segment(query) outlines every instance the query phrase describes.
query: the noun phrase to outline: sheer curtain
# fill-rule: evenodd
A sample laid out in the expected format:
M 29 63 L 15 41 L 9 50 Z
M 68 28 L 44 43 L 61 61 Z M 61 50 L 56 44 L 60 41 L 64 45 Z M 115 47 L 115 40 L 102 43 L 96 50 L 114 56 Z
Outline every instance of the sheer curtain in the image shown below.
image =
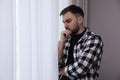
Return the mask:
M 57 0 L 16 0 L 16 61 L 16 69 L 15 74 L 16 72 L 16 76 L 15 80 L 57 80 L 57 70 L 57 39 L 58 33 L 57 35 L 58 29 L 59 14 L 58 7 L 59 9 L 59 4 Z
M 13 66 L 13 62 L 14 46 L 14 23 L 13 25 L 14 20 L 13 17 L 14 19 L 13 15 L 14 17 L 13 12 L 13 6 L 12 4 L 13 0 L 0 0 L 0 80 L 13 80 L 13 68 L 14 70 Z

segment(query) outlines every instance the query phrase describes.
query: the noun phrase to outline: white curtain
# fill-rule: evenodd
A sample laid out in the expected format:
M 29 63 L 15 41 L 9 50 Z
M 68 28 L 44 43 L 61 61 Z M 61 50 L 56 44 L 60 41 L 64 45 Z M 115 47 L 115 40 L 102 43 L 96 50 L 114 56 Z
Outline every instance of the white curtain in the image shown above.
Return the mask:
M 14 34 L 13 36 L 14 32 L 14 23 L 13 25 L 14 20 L 13 15 L 14 17 L 13 12 L 13 6 L 12 4 L 13 0 L 0 0 L 0 80 L 13 80 L 13 69 L 14 71 L 13 63 L 14 47 Z
M 58 72 L 57 67 L 57 45 L 58 27 L 59 14 L 58 7 L 59 9 L 59 4 L 57 0 L 16 0 L 16 21 L 17 25 L 16 32 L 16 48 L 17 52 L 16 59 L 17 60 L 16 65 L 17 70 L 16 73 L 16 80 L 55 80 L 59 79 L 57 77 Z

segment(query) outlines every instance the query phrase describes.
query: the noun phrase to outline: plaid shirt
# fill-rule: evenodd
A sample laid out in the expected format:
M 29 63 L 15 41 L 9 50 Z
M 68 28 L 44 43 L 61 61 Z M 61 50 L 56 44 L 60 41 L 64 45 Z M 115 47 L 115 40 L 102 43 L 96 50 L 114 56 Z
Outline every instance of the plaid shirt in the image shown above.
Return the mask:
M 68 40 L 65 44 L 64 46 L 62 59 L 61 60 L 59 63 L 59 68 L 64 67 L 65 67 L 65 72 L 68 78 L 69 76 L 70 80 L 96 80 L 98 78 L 99 74 L 100 64 L 102 56 L 103 50 L 103 44 L 102 40 L 100 36 L 95 34 L 96 33 L 91 32 L 87 29 L 83 36 L 82 36 L 74 46 L 73 52 L 74 62 L 73 64 L 67 65 L 66 64 L 68 56 L 68 52 L 70 45 L 69 40 L 70 42 L 70 37 Z

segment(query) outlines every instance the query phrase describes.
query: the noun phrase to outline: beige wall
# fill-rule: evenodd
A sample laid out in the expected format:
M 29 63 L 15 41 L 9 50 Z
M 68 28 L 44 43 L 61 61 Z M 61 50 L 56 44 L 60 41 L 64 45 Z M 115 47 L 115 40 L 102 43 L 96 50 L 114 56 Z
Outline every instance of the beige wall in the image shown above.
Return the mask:
M 92 30 L 101 35 L 104 42 L 104 52 L 101 65 L 100 78 L 99 80 L 120 80 L 120 0 L 87 0 L 89 1 L 88 4 L 88 25 L 90 28 Z

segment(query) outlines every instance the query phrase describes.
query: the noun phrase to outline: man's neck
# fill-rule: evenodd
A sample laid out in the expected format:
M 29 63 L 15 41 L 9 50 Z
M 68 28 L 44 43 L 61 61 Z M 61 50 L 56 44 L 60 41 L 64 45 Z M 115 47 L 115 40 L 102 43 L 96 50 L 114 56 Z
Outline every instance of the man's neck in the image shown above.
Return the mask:
M 78 33 L 76 34 L 80 34 L 85 30 L 83 26 L 81 26 Z

